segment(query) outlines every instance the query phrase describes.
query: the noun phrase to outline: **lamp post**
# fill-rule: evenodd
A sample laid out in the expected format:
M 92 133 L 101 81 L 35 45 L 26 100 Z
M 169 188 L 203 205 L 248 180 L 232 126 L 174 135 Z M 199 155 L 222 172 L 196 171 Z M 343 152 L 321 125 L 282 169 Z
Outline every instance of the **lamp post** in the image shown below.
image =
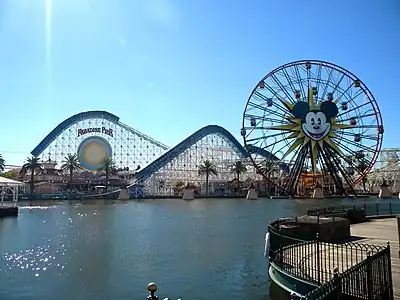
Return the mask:
M 157 286 L 154 282 L 150 282 L 147 287 L 147 289 L 150 294 L 150 295 L 146 297 L 146 300 L 158 300 L 158 296 L 155 295 L 155 293 L 157 290 Z M 162 300 L 170 300 L 170 298 L 165 298 Z M 177 299 L 180 300 L 182 299 Z

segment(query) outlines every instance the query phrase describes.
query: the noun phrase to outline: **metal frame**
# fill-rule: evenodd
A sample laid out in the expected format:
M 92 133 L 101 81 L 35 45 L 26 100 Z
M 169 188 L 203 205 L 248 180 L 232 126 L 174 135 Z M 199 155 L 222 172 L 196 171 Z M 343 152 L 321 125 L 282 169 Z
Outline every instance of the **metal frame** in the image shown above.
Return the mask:
M 291 142 L 286 141 L 286 135 L 292 131 L 281 132 L 277 134 L 267 136 L 265 124 L 285 124 L 281 121 L 289 116 L 286 108 L 278 101 L 283 99 L 295 104 L 299 100 L 294 98 L 295 90 L 300 89 L 300 99 L 305 99 L 307 94 L 304 88 L 304 83 L 313 82 L 317 88 L 321 87 L 321 98 L 318 93 L 318 101 L 325 99 L 328 92 L 332 92 L 339 99 L 344 98 L 349 104 L 349 109 L 345 111 L 340 111 L 337 117 L 343 122 L 349 122 L 353 118 L 357 118 L 356 126 L 352 127 L 350 132 L 341 129 L 337 132 L 339 136 L 334 139 L 338 147 L 354 157 L 356 153 L 353 148 L 366 151 L 371 155 L 362 160 L 366 167 L 360 168 L 354 160 L 347 157 L 328 145 L 323 149 L 328 149 L 324 157 L 319 159 L 319 170 L 331 178 L 337 190 L 344 190 L 344 183 L 351 190 L 372 168 L 376 161 L 382 145 L 383 123 L 379 108 L 372 94 L 366 85 L 351 72 L 337 65 L 328 62 L 316 60 L 300 60 L 285 64 L 268 73 L 256 86 L 252 91 L 247 101 L 243 115 L 242 134 L 246 148 L 253 145 L 249 141 L 256 143 L 265 140 L 265 145 L 261 144 L 256 146 L 266 149 L 273 154 L 276 154 L 273 145 L 279 143 L 283 146 L 276 152 L 283 154 L 290 146 Z M 290 195 L 296 195 L 296 183 L 300 180 L 298 166 L 307 167 L 309 151 L 299 156 L 301 145 L 286 162 L 289 167 L 294 168 L 295 172 L 290 172 L 282 188 Z M 369 148 L 348 138 L 350 136 L 354 137 L 357 133 L 364 140 L 371 140 L 374 145 Z M 353 103 L 363 94 L 366 98 L 365 103 Z M 259 164 L 252 155 L 251 160 L 257 169 L 261 172 Z M 352 86 L 357 82 L 357 92 L 352 93 Z M 364 118 L 368 120 L 374 120 L 372 125 L 364 123 Z M 355 172 L 354 176 L 349 174 L 348 168 L 352 168 Z M 377 128 L 376 134 L 367 131 L 372 128 Z M 267 140 L 268 138 L 274 138 L 276 142 Z M 313 67 L 315 71 L 314 74 L 309 70 Z M 247 121 L 254 124 L 248 127 Z M 269 98 L 262 91 L 273 97 Z M 256 137 L 250 138 L 253 133 Z M 254 114 L 257 110 L 260 114 Z M 267 105 L 269 100 L 271 105 Z M 322 72 L 325 76 L 323 79 Z M 367 107 L 368 111 L 364 112 Z
M 249 161 L 249 153 L 259 153 L 264 156 L 272 156 L 264 150 L 254 147 L 247 151 L 227 130 L 220 126 L 214 125 L 205 126 L 194 133 L 177 145 L 170 149 L 165 145 L 122 123 L 118 117 L 105 111 L 87 111 L 75 115 L 62 122 L 43 139 L 32 151 L 32 155 L 41 157 L 43 161 L 53 160 L 60 166 L 65 156 L 69 153 L 76 153 L 78 147 L 83 140 L 89 136 L 100 136 L 109 142 L 113 150 L 113 158 L 117 166 L 122 169 L 128 167 L 133 173 L 139 164 L 142 168 L 136 172 L 133 179 L 128 185 L 128 192 L 135 197 L 152 196 L 165 196 L 172 195 L 174 184 L 179 181 L 190 182 L 204 188 L 204 178 L 197 177 L 197 168 L 206 159 L 212 160 L 216 165 L 219 172 L 218 176 L 210 178 L 210 182 L 226 182 L 232 180 L 233 176 L 229 169 L 236 160 L 242 160 L 249 165 L 246 176 L 255 179 L 262 179 L 256 173 L 252 165 Z M 78 136 L 79 129 L 92 128 L 102 128 L 113 129 L 113 136 L 100 132 L 92 132 Z M 283 163 L 282 168 L 286 167 Z M 117 190 L 112 193 L 120 192 Z

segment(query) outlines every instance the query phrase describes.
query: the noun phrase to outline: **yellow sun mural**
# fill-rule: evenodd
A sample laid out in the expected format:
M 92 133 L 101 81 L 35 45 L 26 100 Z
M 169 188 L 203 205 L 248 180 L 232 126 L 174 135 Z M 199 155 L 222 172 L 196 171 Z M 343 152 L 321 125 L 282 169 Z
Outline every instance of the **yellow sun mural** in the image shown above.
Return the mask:
M 333 139 L 337 137 L 335 130 L 349 128 L 352 126 L 340 123 L 340 120 L 336 118 L 338 114 L 337 104 L 340 99 L 332 101 L 316 101 L 314 98 L 314 88 L 308 87 L 308 101 L 303 101 L 299 100 L 295 105 L 286 100 L 280 100 L 292 116 L 285 118 L 286 123 L 280 125 L 267 127 L 267 129 L 287 131 L 291 133 L 285 138 L 294 140 L 286 152 L 282 157 L 281 160 L 301 146 L 305 146 L 310 143 L 312 167 L 315 169 L 318 156 L 320 151 L 324 149 L 325 143 L 341 154 L 339 147 L 334 143 Z

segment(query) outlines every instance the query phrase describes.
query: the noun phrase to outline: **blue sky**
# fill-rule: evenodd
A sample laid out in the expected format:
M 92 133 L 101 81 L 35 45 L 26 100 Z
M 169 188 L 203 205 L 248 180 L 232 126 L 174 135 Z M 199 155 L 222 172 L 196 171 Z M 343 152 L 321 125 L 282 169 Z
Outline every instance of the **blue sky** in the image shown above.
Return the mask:
M 241 141 L 240 132 L 243 110 L 251 90 L 266 73 L 284 63 L 302 59 L 320 59 L 338 64 L 350 70 L 366 83 L 378 101 L 385 125 L 384 148 L 400 147 L 398 132 L 400 49 L 400 2 L 396 0 L 377 1 L 373 0 L 336 1 L 252 0 L 0 0 L 0 81 L 1 129 L 0 150 L 9 164 L 20 164 L 45 135 L 63 120 L 76 113 L 87 110 L 102 109 L 118 115 L 123 122 L 172 147 L 205 124 L 218 124 L 229 130 Z

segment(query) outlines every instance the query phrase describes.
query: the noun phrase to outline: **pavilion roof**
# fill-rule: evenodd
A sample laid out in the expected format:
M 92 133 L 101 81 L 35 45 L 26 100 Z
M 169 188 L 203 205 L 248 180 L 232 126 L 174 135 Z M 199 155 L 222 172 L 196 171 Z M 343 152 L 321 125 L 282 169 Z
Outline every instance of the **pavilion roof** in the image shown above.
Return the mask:
M 24 183 L 19 181 L 14 180 L 3 177 L 0 176 L 0 186 L 13 186 L 24 185 Z

